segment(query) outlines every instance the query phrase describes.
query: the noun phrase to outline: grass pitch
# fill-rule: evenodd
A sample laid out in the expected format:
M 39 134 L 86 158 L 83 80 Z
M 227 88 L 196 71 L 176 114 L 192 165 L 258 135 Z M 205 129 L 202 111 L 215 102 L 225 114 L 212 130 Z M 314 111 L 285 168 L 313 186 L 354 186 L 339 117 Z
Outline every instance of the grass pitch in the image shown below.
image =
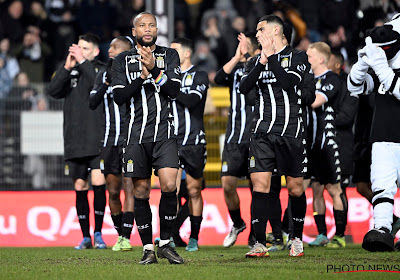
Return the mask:
M 86 279 L 141 279 L 145 280 L 152 279 L 200 279 L 204 280 L 211 279 L 351 279 L 400 279 L 400 252 L 382 253 L 371 253 L 362 249 L 360 245 L 350 245 L 344 249 L 309 248 L 305 244 L 305 256 L 298 258 L 289 257 L 287 251 L 272 253 L 270 257 L 259 259 L 245 259 L 245 253 L 249 250 L 244 246 L 236 246 L 226 249 L 221 246 L 202 246 L 198 252 L 187 252 L 182 248 L 178 248 L 177 252 L 186 259 L 184 265 L 170 265 L 166 259 L 160 259 L 158 264 L 144 266 L 137 264 L 142 255 L 142 247 L 136 247 L 130 252 L 114 252 L 110 249 L 104 250 L 76 250 L 66 247 L 30 248 L 0 248 L 0 279 L 71 279 L 75 280 Z M 373 272 L 332 273 L 336 267 L 336 272 L 352 270 L 380 270 Z M 396 272 L 386 272 L 382 270 L 391 270 Z

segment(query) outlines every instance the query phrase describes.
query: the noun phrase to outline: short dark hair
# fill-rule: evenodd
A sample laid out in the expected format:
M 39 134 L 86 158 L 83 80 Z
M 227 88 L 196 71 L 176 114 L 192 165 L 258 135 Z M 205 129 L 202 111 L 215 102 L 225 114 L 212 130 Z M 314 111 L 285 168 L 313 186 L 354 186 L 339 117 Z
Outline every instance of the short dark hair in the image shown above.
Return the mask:
M 155 16 L 151 13 L 146 11 L 143 12 L 142 12 L 137 15 L 133 18 L 133 27 L 135 27 L 135 24 L 138 18 L 144 15 L 149 15 L 153 17 L 157 25 L 157 20 Z
M 292 35 L 293 31 L 293 27 L 289 24 L 285 22 L 284 21 L 283 29 L 283 33 L 289 45 L 291 45 Z
M 343 66 L 345 61 L 344 60 L 344 56 L 338 51 L 332 51 L 331 54 L 332 55 L 336 58 L 341 66 Z
M 267 21 L 267 23 L 276 23 L 282 26 L 283 29 L 284 24 L 282 19 L 279 17 L 275 15 L 271 14 L 272 15 L 266 15 L 262 17 L 258 20 L 258 22 Z
M 175 43 L 179 44 L 183 47 L 188 48 L 191 52 L 192 54 L 194 51 L 194 46 L 193 41 L 187 38 L 176 38 L 170 43 Z
M 130 47 L 131 49 L 133 46 L 133 39 L 128 36 L 119 36 L 115 38 L 117 39 L 128 44 Z
M 79 36 L 79 40 L 83 40 L 87 42 L 91 43 L 97 47 L 99 47 L 100 40 L 98 36 L 95 34 L 91 33 L 87 33 Z

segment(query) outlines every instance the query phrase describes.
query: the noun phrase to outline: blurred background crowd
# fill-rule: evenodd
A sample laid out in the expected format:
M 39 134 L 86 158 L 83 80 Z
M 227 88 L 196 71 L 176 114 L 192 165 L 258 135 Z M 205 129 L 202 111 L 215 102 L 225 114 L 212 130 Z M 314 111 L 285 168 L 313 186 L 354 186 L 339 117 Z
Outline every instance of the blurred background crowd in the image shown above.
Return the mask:
M 14 156 L 20 153 L 20 112 L 26 110 L 41 111 L 62 109 L 61 101 L 50 100 L 44 96 L 44 88 L 54 72 L 65 60 L 70 45 L 77 42 L 79 35 L 90 31 L 99 35 L 101 52 L 99 59 L 107 62 L 109 43 L 115 37 L 121 35 L 131 35 L 132 21 L 133 17 L 146 9 L 146 0 L 0 0 L 0 154 L 2 165 L 0 172 L 0 188 L 19 185 L 37 188 L 50 188 L 55 184 L 62 186 L 62 181 L 58 180 L 52 185 L 52 180 L 44 175 L 51 173 L 46 166 L 62 166 L 62 157 L 42 160 L 44 156 Z M 357 50 L 363 45 L 366 30 L 384 23 L 400 10 L 400 0 L 238 0 L 174 0 L 174 36 L 191 38 L 195 44 L 193 63 L 200 66 L 208 72 L 212 86 L 215 73 L 233 56 L 237 46 L 237 35 L 241 32 L 255 32 L 257 22 L 260 17 L 267 14 L 275 14 L 293 26 L 292 46 L 302 50 L 307 50 L 309 44 L 318 41 L 327 42 L 334 51 L 341 51 L 346 61 L 345 71 L 348 71 L 357 58 Z M 26 174 L 26 181 L 21 179 L 22 174 Z

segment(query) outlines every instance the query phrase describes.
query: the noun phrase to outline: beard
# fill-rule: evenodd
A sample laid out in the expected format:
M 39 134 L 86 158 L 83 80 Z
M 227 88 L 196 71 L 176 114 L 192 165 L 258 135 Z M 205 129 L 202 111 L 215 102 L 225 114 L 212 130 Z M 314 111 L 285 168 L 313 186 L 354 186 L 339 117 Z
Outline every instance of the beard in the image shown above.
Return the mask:
M 143 39 L 143 37 L 136 37 L 137 42 L 142 46 L 145 47 L 145 46 L 149 47 L 154 45 L 157 39 L 157 36 L 154 36 L 152 40 L 149 42 L 145 42 Z

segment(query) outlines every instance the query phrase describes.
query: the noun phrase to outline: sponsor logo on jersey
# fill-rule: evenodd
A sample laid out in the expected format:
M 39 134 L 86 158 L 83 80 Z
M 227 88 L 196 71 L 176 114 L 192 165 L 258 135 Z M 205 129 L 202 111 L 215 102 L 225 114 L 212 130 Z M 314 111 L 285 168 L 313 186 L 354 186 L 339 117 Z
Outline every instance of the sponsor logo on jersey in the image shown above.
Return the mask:
M 129 56 L 125 56 L 127 57 L 125 58 L 128 64 L 131 64 L 139 62 L 138 61 L 138 57 L 139 59 L 140 55 L 127 55 Z

